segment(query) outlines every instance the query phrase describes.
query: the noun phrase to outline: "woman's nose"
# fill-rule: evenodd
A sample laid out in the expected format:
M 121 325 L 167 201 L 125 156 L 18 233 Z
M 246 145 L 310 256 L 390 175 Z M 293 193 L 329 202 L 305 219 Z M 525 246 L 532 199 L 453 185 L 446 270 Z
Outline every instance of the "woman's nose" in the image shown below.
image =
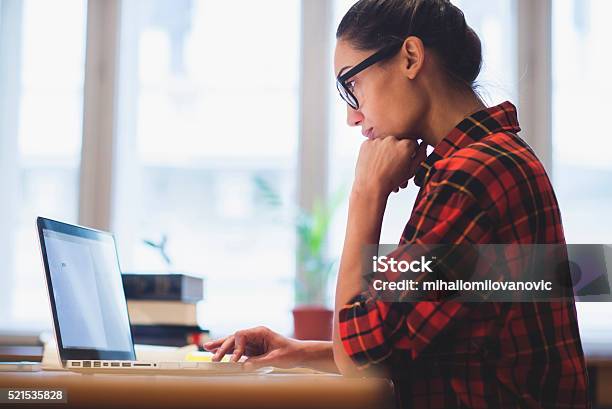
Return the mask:
M 363 114 L 358 110 L 356 110 L 347 105 L 347 122 L 349 126 L 358 126 L 363 120 Z

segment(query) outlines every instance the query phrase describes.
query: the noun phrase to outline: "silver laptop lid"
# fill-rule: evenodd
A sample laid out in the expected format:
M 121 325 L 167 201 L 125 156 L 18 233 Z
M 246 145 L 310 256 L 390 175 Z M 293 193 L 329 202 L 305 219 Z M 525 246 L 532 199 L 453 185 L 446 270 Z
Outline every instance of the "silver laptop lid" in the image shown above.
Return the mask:
M 54 323 L 55 332 L 62 361 L 73 360 L 96 360 L 100 359 L 117 360 L 136 360 L 115 242 L 112 234 L 39 217 L 37 221 L 38 231 Z

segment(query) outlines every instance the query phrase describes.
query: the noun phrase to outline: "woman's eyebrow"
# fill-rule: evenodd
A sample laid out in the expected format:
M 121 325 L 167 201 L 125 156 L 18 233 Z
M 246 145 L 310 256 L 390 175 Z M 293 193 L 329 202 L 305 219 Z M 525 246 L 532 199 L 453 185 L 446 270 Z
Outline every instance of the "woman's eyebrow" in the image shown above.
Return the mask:
M 337 75 L 337 77 L 340 77 L 346 69 L 348 69 L 352 67 L 350 66 L 343 66 L 345 67 L 341 68 Z

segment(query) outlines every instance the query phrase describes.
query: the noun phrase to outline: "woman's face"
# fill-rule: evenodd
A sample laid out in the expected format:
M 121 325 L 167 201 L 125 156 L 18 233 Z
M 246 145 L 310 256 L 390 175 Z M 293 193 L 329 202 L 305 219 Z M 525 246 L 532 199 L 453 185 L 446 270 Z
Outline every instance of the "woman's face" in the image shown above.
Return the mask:
M 409 44 L 405 43 L 404 47 L 394 57 L 368 67 L 347 81 L 359 103 L 359 108 L 356 110 L 347 105 L 347 121 L 350 126 L 360 126 L 364 136 L 372 139 L 392 135 L 401 139 L 419 139 L 420 129 L 427 110 L 428 98 L 423 88 L 416 79 L 421 63 L 411 53 Z M 356 50 L 347 40 L 339 39 L 336 44 L 334 63 L 336 77 L 358 64 L 378 50 L 366 51 Z

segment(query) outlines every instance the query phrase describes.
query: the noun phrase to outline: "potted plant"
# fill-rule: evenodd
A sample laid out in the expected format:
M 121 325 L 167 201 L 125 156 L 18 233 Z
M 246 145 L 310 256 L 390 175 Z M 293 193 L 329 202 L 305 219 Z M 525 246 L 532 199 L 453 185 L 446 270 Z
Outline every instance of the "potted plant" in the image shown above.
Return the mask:
M 298 218 L 296 226 L 298 241 L 298 270 L 295 283 L 295 291 L 296 305 L 292 312 L 294 320 L 294 336 L 298 339 L 331 340 L 333 312 L 328 306 L 328 292 L 332 270 L 335 262 L 326 256 L 325 245 L 335 206 L 327 206 L 316 200 L 311 212 L 302 211 Z
M 295 282 L 295 301 L 296 305 L 292 312 L 294 320 L 294 335 L 297 339 L 326 340 L 331 339 L 333 312 L 329 307 L 329 287 L 335 260 L 327 256 L 325 249 L 326 241 L 332 219 L 344 196 L 344 190 L 339 190 L 327 204 L 317 199 L 310 211 L 299 209 L 297 217 L 294 223 L 298 240 L 297 247 L 297 270 Z M 255 183 L 261 195 L 269 206 L 277 207 L 283 205 L 280 197 L 268 183 L 262 178 L 255 178 Z
M 166 234 L 163 234 L 161 239 L 159 243 L 152 240 L 143 239 L 143 243 L 148 246 L 157 251 L 160 256 L 164 261 L 169 271 L 172 265 L 172 262 L 167 252 L 166 248 L 168 240 Z

